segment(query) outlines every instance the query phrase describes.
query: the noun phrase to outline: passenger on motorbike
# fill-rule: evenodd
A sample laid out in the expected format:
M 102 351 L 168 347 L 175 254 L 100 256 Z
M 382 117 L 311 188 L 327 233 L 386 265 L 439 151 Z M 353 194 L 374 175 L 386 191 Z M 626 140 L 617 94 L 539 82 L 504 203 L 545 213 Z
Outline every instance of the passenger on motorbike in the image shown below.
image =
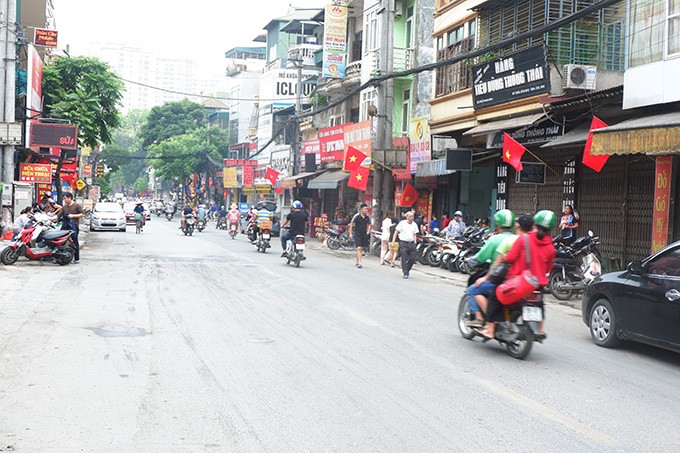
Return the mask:
M 186 204 L 182 210 L 181 215 L 181 220 L 180 229 L 184 230 L 185 226 L 185 219 L 187 215 L 192 215 L 194 214 L 194 210 L 190 205 Z
M 496 259 L 498 255 L 498 249 L 502 242 L 508 237 L 513 236 L 511 231 L 514 224 L 515 217 L 511 210 L 504 209 L 496 212 L 494 215 L 494 219 L 496 226 L 496 233 L 490 237 L 480 251 L 470 260 L 477 265 L 487 263 L 493 263 Z M 482 327 L 484 323 L 482 312 L 486 312 L 486 308 L 488 296 L 495 290 L 496 285 L 485 279 L 480 278 L 472 285 L 468 287 L 467 292 L 470 311 L 475 314 L 475 320 L 465 323 L 472 327 Z
M 308 215 L 306 213 L 302 212 L 303 206 L 300 201 L 296 200 L 293 203 L 291 212 L 287 216 L 281 228 L 283 230 L 290 222 L 290 229 L 281 233 L 281 243 L 283 251 L 281 257 L 285 257 L 286 253 L 287 241 L 294 238 L 298 235 L 304 235 L 307 230 Z
M 511 266 L 506 278 L 510 278 L 529 270 L 538 280 L 539 287 L 545 286 L 548 282 L 547 275 L 551 268 L 556 254 L 551 235 L 551 230 L 557 224 L 557 217 L 551 210 L 541 210 L 533 216 L 534 224 L 533 230 L 527 234 L 529 240 L 530 268 L 527 267 L 525 244 L 521 236 L 517 239 L 503 259 Z M 487 338 L 493 339 L 495 335 L 495 326 L 502 306 L 493 293 L 487 304 L 487 322 L 484 329 L 480 333 Z M 540 321 L 538 327 L 540 331 L 536 335 L 537 340 L 542 341 L 546 336 L 544 330 L 544 322 Z
M 207 212 L 205 205 L 203 204 L 202 204 L 198 206 L 197 211 L 197 217 L 199 220 L 203 220 L 206 219 L 208 210 Z
M 454 214 L 454 218 L 450 221 L 445 230 L 446 239 L 452 238 L 458 240 L 462 239 L 466 227 L 465 223 L 462 219 L 463 213 L 460 211 L 456 211 Z
M 230 228 L 232 224 L 234 224 L 238 225 L 241 215 L 237 207 L 236 203 L 232 203 L 229 211 L 226 215 Z

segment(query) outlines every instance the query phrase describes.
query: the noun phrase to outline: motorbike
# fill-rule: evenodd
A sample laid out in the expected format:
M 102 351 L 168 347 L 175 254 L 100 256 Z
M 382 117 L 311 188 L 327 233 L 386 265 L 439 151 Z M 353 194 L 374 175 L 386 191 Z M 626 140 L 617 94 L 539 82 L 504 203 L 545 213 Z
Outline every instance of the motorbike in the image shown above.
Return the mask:
M 483 246 L 489 234 L 489 230 L 481 227 L 475 227 L 465 231 L 463 240 L 459 247 L 459 252 L 455 259 L 449 264 L 452 266 L 459 272 L 467 274 L 471 274 L 472 270 L 469 266 L 468 259 L 474 256 Z
M 200 232 L 201 232 L 206 228 L 207 222 L 205 218 L 201 218 L 196 220 L 196 229 Z
M 232 241 L 234 239 L 238 232 L 238 226 L 237 222 L 233 221 L 234 222 L 230 222 L 229 227 L 229 233 L 231 237 Z
M 226 217 L 219 217 L 216 224 L 216 229 L 225 230 L 229 229 L 228 228 L 227 220 Z
M 5 265 L 13 265 L 17 261 L 19 257 L 24 256 L 30 260 L 53 261 L 60 265 L 66 265 L 71 263 L 74 258 L 74 249 L 70 246 L 74 243 L 71 238 L 72 232 L 67 230 L 57 230 L 53 228 L 53 224 L 47 220 L 39 220 L 35 218 L 29 221 L 21 231 L 17 239 L 0 252 L 0 261 Z
M 337 229 L 330 229 L 327 231 L 326 244 L 331 250 L 337 250 L 341 248 L 345 250 L 356 250 L 356 243 L 353 238 L 348 235 L 347 231 L 341 231 Z
M 542 342 L 543 340 L 535 337 L 538 331 L 538 323 L 543 320 L 543 293 L 538 289 L 521 301 L 514 304 L 503 307 L 504 320 L 496 323 L 494 340 L 498 341 L 500 345 L 505 347 L 507 353 L 512 357 L 518 359 L 525 359 L 531 351 L 534 341 Z M 463 338 L 470 340 L 479 335 L 484 341 L 488 341 L 477 328 L 467 326 L 465 323 L 474 319 L 474 313 L 471 313 L 468 302 L 467 295 L 463 294 L 459 304 L 458 313 L 458 327 Z M 470 277 L 468 284 L 474 284 L 475 280 L 487 271 L 483 270 Z
M 292 239 L 287 240 L 287 247 L 285 253 L 285 257 L 287 261 L 287 265 L 293 263 L 295 267 L 299 267 L 301 261 L 306 260 L 306 257 L 304 256 L 305 244 L 305 235 L 297 235 Z
M 166 219 L 169 221 L 171 221 L 174 215 L 174 212 L 171 210 L 166 210 L 165 213 Z
M 159 217 L 163 214 L 163 210 L 162 206 L 157 206 L 154 211 L 157 216 L 158 217 Z
M 601 256 L 597 246 L 599 242 L 599 237 L 595 236 L 592 231 L 588 231 L 588 235 L 575 240 L 571 245 L 559 247 L 549 277 L 548 289 L 553 296 L 559 300 L 567 300 L 579 294 L 597 277 L 602 274 Z
M 184 225 L 184 229 L 183 227 L 182 231 L 186 237 L 186 235 L 192 236 L 193 235 L 194 227 L 195 229 L 196 220 L 193 214 L 186 214 L 184 220 L 185 220 Z
M 244 235 L 245 233 L 252 244 L 253 243 L 257 240 L 257 236 L 255 230 L 256 224 L 255 226 L 255 221 L 251 220 L 247 222 L 247 224 L 244 231 Z
M 271 239 L 271 221 L 260 221 L 259 231 L 257 235 L 257 239 L 255 244 L 258 252 L 266 253 L 266 249 L 271 247 L 270 241 Z
M 378 230 L 371 230 L 370 252 L 373 256 L 380 257 L 381 252 L 382 236 L 382 232 Z

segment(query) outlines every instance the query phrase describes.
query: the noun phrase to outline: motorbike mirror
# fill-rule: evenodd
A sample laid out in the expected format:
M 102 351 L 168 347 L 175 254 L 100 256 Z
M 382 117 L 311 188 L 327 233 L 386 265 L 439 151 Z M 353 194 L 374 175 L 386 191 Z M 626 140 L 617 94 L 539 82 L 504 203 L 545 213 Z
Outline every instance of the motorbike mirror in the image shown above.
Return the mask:
M 594 238 L 594 232 L 593 234 L 592 230 L 589 230 L 588 232 L 588 236 L 592 238 L 593 236 Z
M 627 268 L 629 272 L 633 274 L 637 274 L 638 275 L 643 273 L 643 269 L 641 261 L 637 260 L 635 260 L 628 264 Z

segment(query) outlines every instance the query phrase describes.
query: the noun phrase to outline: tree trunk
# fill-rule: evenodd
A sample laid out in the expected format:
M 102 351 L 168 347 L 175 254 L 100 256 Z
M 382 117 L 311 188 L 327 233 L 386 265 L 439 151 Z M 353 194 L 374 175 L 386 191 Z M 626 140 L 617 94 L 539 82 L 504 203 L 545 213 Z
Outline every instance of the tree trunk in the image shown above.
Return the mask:
M 55 177 L 55 183 L 57 194 L 57 204 L 62 205 L 63 198 L 62 193 L 62 186 L 60 173 L 62 168 L 66 152 L 64 149 L 60 149 L 60 153 L 57 165 Z

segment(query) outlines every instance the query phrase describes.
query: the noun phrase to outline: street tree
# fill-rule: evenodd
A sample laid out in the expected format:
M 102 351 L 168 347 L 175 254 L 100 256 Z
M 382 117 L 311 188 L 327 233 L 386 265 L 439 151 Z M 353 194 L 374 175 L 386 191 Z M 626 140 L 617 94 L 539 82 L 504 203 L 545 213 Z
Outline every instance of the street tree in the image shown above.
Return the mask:
M 120 114 L 118 109 L 124 88 L 123 82 L 110 68 L 108 64 L 96 58 L 86 57 L 63 58 L 63 57 L 48 59 L 43 71 L 43 88 L 44 104 L 42 117 L 66 119 L 78 126 L 79 145 L 95 148 L 101 144 L 111 143 L 114 129 L 120 125 Z M 61 152 L 56 171 L 56 184 L 59 202 L 61 200 L 61 186 L 60 173 L 65 153 Z
M 146 119 L 141 126 L 139 133 L 139 137 L 142 143 L 142 148 L 147 149 L 153 144 L 157 144 L 176 136 L 187 134 L 206 125 L 206 115 L 205 108 L 201 105 L 186 99 L 181 101 L 171 102 L 152 108 Z

